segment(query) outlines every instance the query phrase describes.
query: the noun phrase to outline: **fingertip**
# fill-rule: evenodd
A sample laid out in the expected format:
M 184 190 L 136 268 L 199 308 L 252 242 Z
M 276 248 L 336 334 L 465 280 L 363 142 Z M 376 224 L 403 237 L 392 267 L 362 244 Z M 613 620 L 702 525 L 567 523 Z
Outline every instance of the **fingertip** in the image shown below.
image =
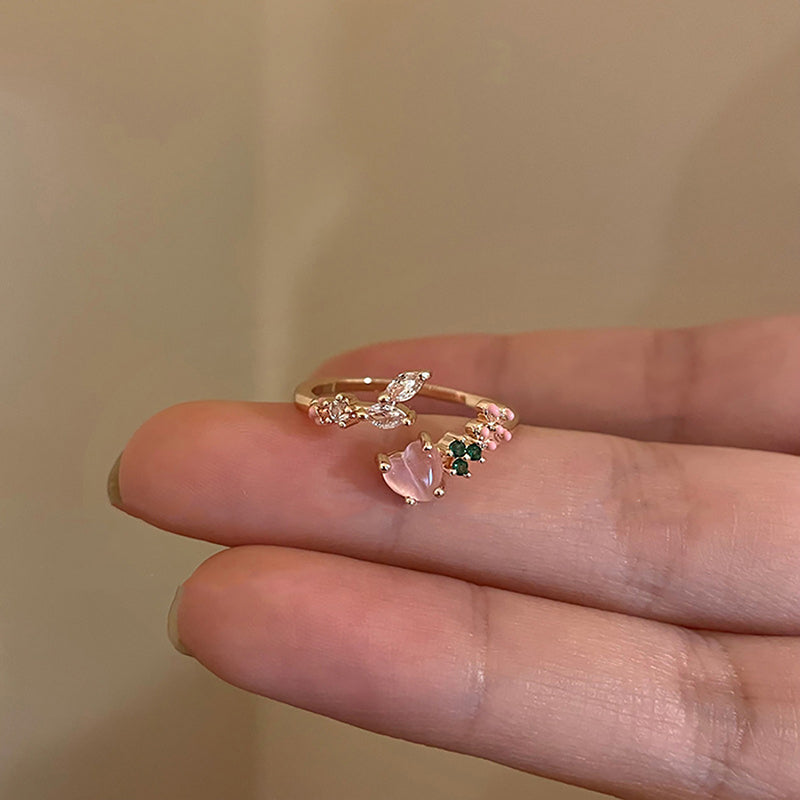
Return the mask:
M 107 494 L 110 504 L 116 508 L 123 509 L 123 502 L 120 487 L 120 467 L 123 453 L 120 453 L 110 470 L 107 479 Z
M 192 654 L 181 638 L 179 630 L 179 611 L 181 600 L 183 593 L 183 587 L 181 584 L 178 588 L 170 605 L 167 617 L 167 635 L 174 648 L 183 655 L 192 656 Z

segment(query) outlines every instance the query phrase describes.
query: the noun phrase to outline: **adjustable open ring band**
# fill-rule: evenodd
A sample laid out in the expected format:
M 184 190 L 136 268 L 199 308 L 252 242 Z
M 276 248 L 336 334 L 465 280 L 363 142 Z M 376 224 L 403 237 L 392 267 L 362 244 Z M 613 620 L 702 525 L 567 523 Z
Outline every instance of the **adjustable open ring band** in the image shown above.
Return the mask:
M 445 475 L 471 478 L 470 463 L 485 462 L 484 453 L 511 439 L 511 432 L 518 422 L 517 416 L 511 408 L 479 395 L 427 383 L 431 373 L 423 371 L 402 372 L 393 379 L 377 378 L 333 378 L 308 380 L 295 389 L 295 402 L 317 425 L 336 425 L 344 429 L 364 420 L 383 430 L 414 424 L 416 413 L 403 404 L 418 394 L 440 400 L 463 404 L 476 410 L 475 417 L 467 419 L 461 432 L 447 432 L 436 442 L 424 431 L 402 451 L 378 454 L 376 460 L 386 484 L 410 504 L 427 501 L 440 497 L 445 493 Z M 362 401 L 353 392 L 380 392 L 376 401 Z

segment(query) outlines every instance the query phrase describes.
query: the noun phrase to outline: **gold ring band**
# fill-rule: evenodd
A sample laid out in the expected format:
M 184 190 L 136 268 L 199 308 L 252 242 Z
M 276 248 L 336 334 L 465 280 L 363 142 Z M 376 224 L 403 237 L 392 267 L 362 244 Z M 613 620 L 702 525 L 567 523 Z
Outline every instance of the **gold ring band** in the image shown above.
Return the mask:
M 441 497 L 445 492 L 445 475 L 471 478 L 470 463 L 485 461 L 484 452 L 495 450 L 500 443 L 509 441 L 519 418 L 510 407 L 483 396 L 428 383 L 431 374 L 425 371 L 402 372 L 392 379 L 364 377 L 311 379 L 299 385 L 295 391 L 295 404 L 318 425 L 334 425 L 344 428 L 366 421 L 381 429 L 386 430 L 415 423 L 417 413 L 404 404 L 416 395 L 467 405 L 477 413 L 465 422 L 462 432 L 447 432 L 436 442 L 424 431 L 403 450 L 387 454 L 379 453 L 375 459 L 387 485 L 411 505 Z M 355 396 L 354 392 L 379 392 L 377 401 L 364 401 Z

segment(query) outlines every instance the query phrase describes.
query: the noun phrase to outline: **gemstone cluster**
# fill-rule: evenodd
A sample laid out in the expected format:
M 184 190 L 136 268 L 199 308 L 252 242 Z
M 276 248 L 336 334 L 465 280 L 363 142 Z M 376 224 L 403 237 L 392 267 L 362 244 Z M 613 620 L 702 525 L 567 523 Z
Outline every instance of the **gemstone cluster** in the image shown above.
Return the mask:
M 430 377 L 429 371 L 402 372 L 389 383 L 376 402 L 369 405 L 348 394 L 339 393 L 332 397 L 321 397 L 312 402 L 308 410 L 309 417 L 316 423 L 320 425 L 336 424 L 340 427 L 347 427 L 361 420 L 366 420 L 379 429 L 386 430 L 414 423 L 415 413 L 401 404 L 415 396 Z
M 472 464 L 485 462 L 485 452 L 495 450 L 499 444 L 511 440 L 514 415 L 512 410 L 485 399 L 474 398 L 467 403 L 477 409 L 476 416 L 466 422 L 461 433 L 446 432 L 436 443 L 424 431 L 401 451 L 378 454 L 377 461 L 386 484 L 410 504 L 431 501 L 445 493 L 445 475 L 470 478 Z M 342 392 L 328 396 L 318 396 L 308 405 L 308 414 L 315 423 L 345 428 L 365 420 L 380 429 L 387 430 L 414 423 L 416 413 L 403 404 L 420 392 L 431 374 L 425 371 L 410 371 L 401 373 L 387 383 L 375 402 L 365 402 L 353 395 Z M 338 388 L 351 388 L 357 381 L 342 378 Z M 431 387 L 430 396 L 439 397 L 444 390 L 440 387 Z M 366 389 L 373 379 L 364 379 Z M 337 387 L 336 380 L 330 386 Z
M 485 461 L 483 454 L 483 449 L 478 440 L 470 441 L 464 438 L 459 438 L 450 442 L 444 459 L 448 461 L 447 468 L 450 474 L 460 476 L 470 477 L 469 461 L 473 461 L 481 462 Z
M 412 442 L 403 451 L 387 455 L 379 454 L 378 461 L 385 481 L 392 490 L 404 497 L 407 503 L 427 502 L 445 493 L 444 478 L 445 474 L 461 477 L 471 477 L 471 464 L 485 462 L 484 451 L 494 451 L 500 442 L 509 442 L 512 436 L 506 425 L 514 419 L 514 414 L 510 409 L 498 407 L 494 402 L 479 406 L 477 417 L 465 423 L 464 434 L 456 436 L 447 432 L 435 445 L 426 433 L 421 434 L 419 440 Z

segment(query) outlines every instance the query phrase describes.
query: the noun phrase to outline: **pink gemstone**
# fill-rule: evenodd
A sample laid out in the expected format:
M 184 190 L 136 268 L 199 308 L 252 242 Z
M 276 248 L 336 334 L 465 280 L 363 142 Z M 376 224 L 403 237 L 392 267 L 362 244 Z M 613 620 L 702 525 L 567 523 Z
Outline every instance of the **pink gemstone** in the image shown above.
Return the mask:
M 320 417 L 318 410 L 316 406 L 311 406 L 308 410 L 308 415 L 310 419 L 314 422 L 319 425 L 324 424 Z
M 510 441 L 512 437 L 512 433 L 510 431 L 506 430 L 505 430 L 503 434 L 503 437 L 506 442 Z
M 500 412 L 498 406 L 494 403 L 490 403 L 487 407 L 487 412 L 493 417 L 500 417 Z
M 443 471 L 442 460 L 437 449 L 424 450 L 421 441 L 415 440 L 408 445 L 402 453 L 394 453 L 389 456 L 391 468 L 382 474 L 385 481 L 392 490 L 403 497 L 409 497 L 421 502 L 434 500 L 434 490 L 442 483 Z
M 508 421 L 512 421 L 515 417 L 514 411 L 510 409 L 506 409 L 505 412 L 506 417 Z
M 487 446 L 490 451 L 493 451 L 497 449 L 497 444 L 495 441 L 491 440 L 487 442 Z
M 488 426 L 483 426 L 480 432 L 481 436 L 482 437 L 486 439 L 490 438 L 491 433 L 490 428 L 489 430 Z

